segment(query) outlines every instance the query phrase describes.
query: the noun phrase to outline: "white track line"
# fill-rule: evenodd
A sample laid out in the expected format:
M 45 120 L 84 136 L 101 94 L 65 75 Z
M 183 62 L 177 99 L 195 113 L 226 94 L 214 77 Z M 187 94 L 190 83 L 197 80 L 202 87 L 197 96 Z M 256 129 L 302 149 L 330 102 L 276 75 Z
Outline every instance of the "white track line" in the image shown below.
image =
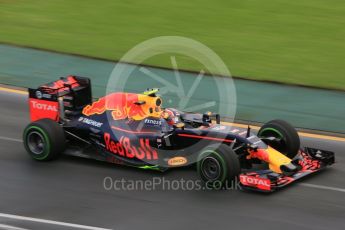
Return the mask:
M 29 230 L 25 228 L 21 228 L 9 225 L 1 224 L 0 225 L 0 229 L 9 230 Z
M 319 185 L 304 183 L 302 183 L 298 184 L 305 187 L 314 188 L 326 190 L 328 190 L 340 192 L 345 192 L 345 189 L 342 188 L 332 187 L 327 186 Z
M 24 142 L 20 139 L 10 138 L 8 137 L 0 136 L 0 140 L 4 140 L 18 142 Z
M 40 223 L 55 225 L 68 227 L 71 228 L 83 229 L 90 230 L 112 230 L 110 229 L 102 228 L 90 226 L 75 224 L 68 223 L 64 222 L 55 221 L 42 219 L 27 217 L 15 215 L 0 213 L 0 217 L 4 218 L 13 219 L 24 221 L 28 221 Z

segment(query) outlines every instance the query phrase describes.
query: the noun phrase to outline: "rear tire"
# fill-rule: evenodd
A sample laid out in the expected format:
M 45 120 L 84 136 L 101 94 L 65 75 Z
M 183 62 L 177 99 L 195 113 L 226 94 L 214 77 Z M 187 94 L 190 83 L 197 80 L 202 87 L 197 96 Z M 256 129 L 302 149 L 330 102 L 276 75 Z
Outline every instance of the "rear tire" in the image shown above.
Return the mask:
M 206 188 L 215 189 L 220 189 L 225 187 L 228 183 L 233 181 L 239 175 L 241 171 L 240 164 L 238 157 L 234 151 L 226 145 L 222 144 L 220 145 L 211 145 L 207 147 L 202 150 L 198 157 L 197 164 L 197 171 L 200 177 L 205 184 Z
M 287 122 L 282 120 L 272 120 L 261 127 L 258 133 L 258 138 L 263 138 L 274 137 L 282 140 L 279 142 L 271 142 L 264 139 L 264 142 L 282 153 L 291 159 L 297 155 L 300 148 L 300 141 L 299 136 L 297 132 L 294 127 Z
M 31 123 L 26 127 L 23 133 L 23 138 L 24 146 L 27 151 L 32 158 L 39 161 L 48 161 L 56 159 L 65 149 L 66 142 L 65 139 L 65 134 L 63 128 L 56 122 L 50 119 L 42 119 Z

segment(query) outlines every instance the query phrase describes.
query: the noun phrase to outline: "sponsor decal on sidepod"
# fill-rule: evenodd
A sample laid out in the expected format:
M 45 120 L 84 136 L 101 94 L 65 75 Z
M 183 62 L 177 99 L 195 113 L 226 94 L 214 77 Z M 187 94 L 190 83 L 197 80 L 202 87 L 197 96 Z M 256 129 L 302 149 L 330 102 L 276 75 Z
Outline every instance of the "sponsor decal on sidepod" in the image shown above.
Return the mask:
M 168 160 L 168 165 L 173 166 L 178 166 L 183 165 L 187 163 L 187 159 L 184 157 L 175 157 Z
M 121 156 L 129 158 L 136 158 L 142 160 L 154 160 L 158 159 L 158 155 L 156 150 L 152 149 L 149 143 L 149 139 L 144 138 L 140 138 L 139 141 L 139 146 L 133 146 L 129 138 L 127 137 L 122 136 L 118 142 L 113 140 L 112 141 L 109 133 L 105 133 L 104 136 L 104 140 L 106 147 L 107 150 L 112 153 Z
M 92 126 L 100 128 L 103 124 L 104 123 L 100 122 L 87 118 L 81 117 L 78 119 L 79 121 Z

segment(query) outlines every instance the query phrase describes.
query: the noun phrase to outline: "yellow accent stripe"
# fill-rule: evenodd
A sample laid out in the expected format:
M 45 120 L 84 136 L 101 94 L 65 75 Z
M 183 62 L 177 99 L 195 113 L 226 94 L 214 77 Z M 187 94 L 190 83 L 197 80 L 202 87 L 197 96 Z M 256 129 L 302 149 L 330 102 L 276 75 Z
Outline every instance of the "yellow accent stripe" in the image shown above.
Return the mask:
M 307 133 L 303 132 L 299 132 L 299 135 L 303 137 L 313 138 L 318 139 L 329 140 L 334 141 L 345 142 L 345 138 L 332 136 L 316 134 Z M 0 91 L 8 92 L 13 93 L 25 95 L 29 94 L 26 92 L 28 91 L 13 89 L 2 87 L 0 87 Z M 248 125 L 236 123 L 222 122 L 222 124 L 233 126 L 241 128 L 247 128 L 248 126 Z M 252 125 L 250 125 L 251 128 L 255 130 L 259 130 L 260 128 L 260 127 Z
M 345 142 L 345 138 L 332 136 L 324 135 L 314 134 L 302 132 L 299 132 L 299 135 L 305 137 L 313 138 L 318 139 L 330 140 L 335 141 Z
M 28 93 L 28 92 L 23 90 L 19 90 L 8 88 L 0 87 L 0 91 L 8 92 L 13 93 L 25 95 L 29 94 Z

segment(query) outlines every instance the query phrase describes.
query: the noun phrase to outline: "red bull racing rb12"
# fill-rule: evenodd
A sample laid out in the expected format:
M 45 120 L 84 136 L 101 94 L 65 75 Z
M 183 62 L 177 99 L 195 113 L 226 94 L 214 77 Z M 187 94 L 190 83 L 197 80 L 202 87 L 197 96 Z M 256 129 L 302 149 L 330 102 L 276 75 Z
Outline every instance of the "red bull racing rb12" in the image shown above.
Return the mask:
M 220 116 L 209 112 L 205 113 L 190 113 L 171 108 L 163 108 L 162 99 L 157 93 L 159 89 L 149 89 L 141 94 L 120 92 L 115 92 L 93 101 L 92 97 L 90 80 L 84 77 L 68 76 L 51 83 L 43 85 L 35 89 L 29 89 L 29 103 L 31 123 L 24 130 L 23 137 L 25 148 L 32 158 L 39 161 L 47 161 L 56 159 L 63 153 L 139 168 L 163 171 L 173 168 L 180 167 L 195 166 L 198 174 L 207 187 L 214 188 L 221 186 L 238 178 L 242 188 L 265 192 L 272 192 L 310 174 L 317 172 L 334 163 L 334 152 L 306 147 L 301 149 L 298 133 L 290 124 L 282 120 L 274 120 L 263 125 L 256 135 L 250 129 L 236 128 L 220 123 Z

